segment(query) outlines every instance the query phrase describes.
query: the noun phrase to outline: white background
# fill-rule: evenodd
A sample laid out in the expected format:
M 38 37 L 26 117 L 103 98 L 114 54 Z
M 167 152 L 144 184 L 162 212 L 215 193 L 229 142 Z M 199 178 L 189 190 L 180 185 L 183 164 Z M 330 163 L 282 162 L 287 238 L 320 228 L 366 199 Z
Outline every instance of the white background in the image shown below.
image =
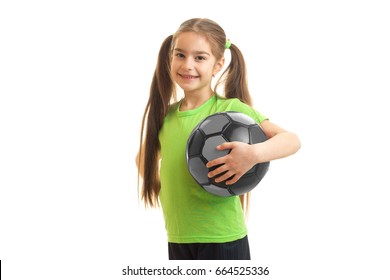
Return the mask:
M 248 3 L 241 1 L 80 1 L 1 1 L 0 8 L 0 254 L 3 279 L 126 279 L 121 274 L 123 267 L 141 265 L 154 268 L 167 263 L 166 235 L 160 210 L 146 210 L 138 200 L 135 158 L 139 141 L 140 124 L 160 44 L 166 36 L 175 32 L 180 23 L 191 17 L 208 17 L 218 22 L 226 31 L 228 38 L 242 50 L 247 62 L 249 86 L 257 109 L 279 125 L 298 134 L 302 142 L 302 149 L 294 156 L 271 163 L 270 171 L 253 194 L 248 226 L 253 261 L 251 265 L 268 266 L 271 272 L 268 279 L 389 279 L 390 248 L 389 235 L 389 122 L 388 104 L 390 69 L 390 11 L 383 1 L 252 1 Z

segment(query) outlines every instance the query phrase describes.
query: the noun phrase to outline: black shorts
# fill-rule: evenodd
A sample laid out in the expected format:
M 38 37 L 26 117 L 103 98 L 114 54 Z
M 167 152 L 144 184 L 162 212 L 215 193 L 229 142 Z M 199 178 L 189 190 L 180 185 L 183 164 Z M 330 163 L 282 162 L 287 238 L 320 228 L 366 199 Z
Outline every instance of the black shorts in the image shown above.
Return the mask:
M 222 243 L 174 243 L 168 242 L 168 246 L 169 258 L 171 260 L 250 260 L 250 253 L 249 244 L 247 236 L 243 238 L 235 241 Z

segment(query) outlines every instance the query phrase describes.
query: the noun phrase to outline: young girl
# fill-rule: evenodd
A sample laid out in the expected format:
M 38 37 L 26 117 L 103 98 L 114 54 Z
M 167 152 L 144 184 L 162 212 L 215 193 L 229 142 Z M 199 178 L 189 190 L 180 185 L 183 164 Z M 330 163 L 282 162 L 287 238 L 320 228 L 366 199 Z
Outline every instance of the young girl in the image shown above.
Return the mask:
M 230 154 L 209 162 L 206 167 L 221 166 L 208 173 L 208 177 L 215 177 L 217 182 L 226 180 L 226 184 L 232 184 L 256 164 L 286 157 L 296 152 L 300 147 L 300 142 L 297 136 L 272 123 L 264 116 L 251 107 L 251 100 L 246 81 L 246 73 L 244 59 L 238 47 L 227 39 L 224 31 L 216 22 L 203 18 L 193 18 L 182 23 L 176 33 L 167 37 L 161 47 L 142 123 L 140 149 L 136 160 L 140 175 L 143 179 L 141 197 L 146 205 L 153 206 L 161 204 L 163 211 L 168 238 L 169 259 L 250 259 L 250 254 L 243 209 L 248 205 L 245 197 L 221 197 L 208 193 L 199 186 L 191 176 L 186 165 L 185 149 L 187 140 L 193 128 L 208 115 L 224 111 L 237 111 L 247 114 L 258 122 L 269 139 L 262 143 L 251 145 L 239 142 L 224 143 L 216 148 L 220 150 L 231 149 Z M 231 53 L 231 61 L 217 82 L 213 90 L 211 85 L 214 77 L 223 67 L 225 62 L 224 53 L 227 48 Z M 184 98 L 176 102 L 176 84 L 184 91 Z M 222 82 L 224 83 L 224 98 L 215 91 Z

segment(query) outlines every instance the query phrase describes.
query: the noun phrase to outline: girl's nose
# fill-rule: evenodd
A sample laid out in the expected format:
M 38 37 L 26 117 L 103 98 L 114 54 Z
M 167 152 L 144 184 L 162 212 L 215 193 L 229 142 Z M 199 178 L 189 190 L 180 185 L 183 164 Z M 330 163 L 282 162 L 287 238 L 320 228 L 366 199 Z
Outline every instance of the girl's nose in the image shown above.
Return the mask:
M 193 68 L 192 60 L 187 58 L 185 61 L 183 66 L 185 70 L 192 70 Z

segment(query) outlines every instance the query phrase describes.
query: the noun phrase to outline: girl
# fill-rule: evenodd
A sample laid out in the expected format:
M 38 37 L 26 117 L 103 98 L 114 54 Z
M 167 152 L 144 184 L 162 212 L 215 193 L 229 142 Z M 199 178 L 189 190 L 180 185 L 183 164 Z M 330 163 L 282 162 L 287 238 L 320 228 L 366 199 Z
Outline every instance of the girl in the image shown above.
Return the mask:
M 222 150 L 231 148 L 230 154 L 209 162 L 206 167 L 221 166 L 208 173 L 208 177 L 216 177 L 217 182 L 227 180 L 225 184 L 232 184 L 256 164 L 285 157 L 295 153 L 300 147 L 300 142 L 297 136 L 272 123 L 264 116 L 251 107 L 251 100 L 246 81 L 246 73 L 244 59 L 236 45 L 227 40 L 224 30 L 215 22 L 205 18 L 193 18 L 182 23 L 176 33 L 167 37 L 161 46 L 142 123 L 140 149 L 136 160 L 140 176 L 143 178 L 141 197 L 146 204 L 153 207 L 161 203 L 168 237 L 168 247 L 169 259 L 250 259 L 250 254 L 243 209 L 248 207 L 248 194 L 241 197 L 219 197 L 204 191 L 191 176 L 187 169 L 185 158 L 186 142 L 193 128 L 204 118 L 217 112 L 228 111 L 237 111 L 249 115 L 258 122 L 269 139 L 262 143 L 251 145 L 239 142 L 224 143 L 216 148 Z M 231 51 L 231 61 L 217 82 L 213 91 L 211 83 L 214 77 L 223 68 L 225 60 L 224 56 L 225 48 Z M 176 102 L 176 84 L 184 91 L 184 98 Z M 215 89 L 224 82 L 224 97 L 217 94 Z

